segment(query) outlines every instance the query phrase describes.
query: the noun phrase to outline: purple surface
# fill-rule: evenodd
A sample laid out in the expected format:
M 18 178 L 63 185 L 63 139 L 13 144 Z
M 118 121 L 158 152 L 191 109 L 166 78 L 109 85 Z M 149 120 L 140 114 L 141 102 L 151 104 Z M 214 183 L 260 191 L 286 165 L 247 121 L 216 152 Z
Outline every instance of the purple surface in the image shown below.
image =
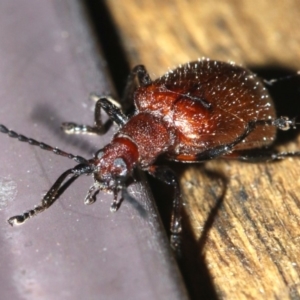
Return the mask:
M 111 213 L 109 209 L 112 196 L 100 193 L 95 204 L 85 207 L 83 200 L 92 181 L 92 177 L 79 178 L 50 209 L 28 221 L 22 226 L 11 228 L 6 221 L 8 217 L 21 213 L 39 203 L 42 196 L 62 172 L 74 165 L 72 161 L 17 141 L 0 134 L 0 167 L 0 299 L 185 299 L 186 295 L 177 267 L 169 250 L 168 242 L 165 236 L 145 185 L 138 183 L 128 190 L 148 212 L 144 218 L 131 204 L 125 202 L 117 213 Z M 0 122 L 11 129 L 69 152 L 87 157 L 108 142 L 113 131 L 103 137 L 83 136 L 65 136 L 59 129 L 60 122 L 69 121 L 92 124 L 94 103 L 88 100 L 89 93 L 94 91 L 104 94 L 110 93 L 111 88 L 105 72 L 105 62 L 100 57 L 84 18 L 84 14 L 78 1 L 2 0 L 0 4 Z

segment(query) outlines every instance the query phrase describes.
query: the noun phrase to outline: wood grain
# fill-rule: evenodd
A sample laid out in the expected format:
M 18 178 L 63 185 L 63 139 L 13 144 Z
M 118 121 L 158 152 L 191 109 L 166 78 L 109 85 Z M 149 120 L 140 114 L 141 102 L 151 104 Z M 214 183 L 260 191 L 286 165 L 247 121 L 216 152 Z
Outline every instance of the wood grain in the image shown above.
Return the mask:
M 223 299 L 300 299 L 300 199 L 299 159 L 289 159 L 278 163 L 243 164 L 233 161 L 212 161 L 202 165 L 178 167 L 185 200 L 185 220 L 186 246 L 182 268 L 192 299 L 216 298 Z M 253 1 L 249 0 L 213 1 L 180 0 L 174 1 L 147 1 L 133 0 L 129 2 L 113 0 L 106 1 L 118 29 L 119 34 L 131 66 L 142 63 L 146 66 L 153 78 L 163 74 L 167 69 L 203 56 L 225 61 L 233 61 L 255 69 L 260 72 L 275 76 L 300 70 L 300 3 L 296 0 Z M 296 95 L 292 102 L 285 102 L 291 99 L 289 86 L 281 91 L 283 98 L 278 105 L 285 113 L 285 108 L 292 113 L 291 117 L 300 116 L 299 104 L 300 100 L 300 93 L 297 85 L 292 85 Z M 294 136 L 287 139 L 281 139 L 279 144 L 282 149 L 296 150 L 300 148 L 300 137 Z

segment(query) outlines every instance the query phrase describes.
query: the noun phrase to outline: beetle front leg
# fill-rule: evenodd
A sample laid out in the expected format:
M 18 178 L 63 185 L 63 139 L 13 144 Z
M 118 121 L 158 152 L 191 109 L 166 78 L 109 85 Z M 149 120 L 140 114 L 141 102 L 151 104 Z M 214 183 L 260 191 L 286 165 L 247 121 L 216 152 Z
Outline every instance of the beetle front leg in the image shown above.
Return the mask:
M 94 122 L 94 126 L 84 125 L 80 125 L 76 123 L 68 122 L 62 124 L 61 127 L 64 132 L 68 134 L 95 134 L 100 135 L 105 134 L 111 125 L 111 121 L 115 122 L 120 126 L 124 125 L 127 121 L 127 118 L 122 111 L 120 106 L 117 101 L 109 97 L 100 97 L 96 95 L 91 95 L 92 99 L 96 100 Z M 108 114 L 109 118 L 107 122 L 103 124 L 101 116 L 101 108 Z
M 175 251 L 179 257 L 181 253 L 181 244 L 182 222 L 182 196 L 180 187 L 179 182 L 176 175 L 169 167 L 165 166 L 160 166 L 152 165 L 147 170 L 149 174 L 158 179 L 169 185 L 172 185 L 174 189 L 174 197 L 172 211 L 170 229 L 171 236 L 170 237 L 170 242 L 172 247 Z
M 136 87 L 136 77 L 138 80 L 138 82 L 140 86 L 145 86 L 152 83 L 152 81 L 149 74 L 144 65 L 136 65 L 132 70 L 128 77 L 127 81 L 122 98 L 121 102 L 125 112 L 133 106 L 133 98 L 132 96 L 134 91 Z

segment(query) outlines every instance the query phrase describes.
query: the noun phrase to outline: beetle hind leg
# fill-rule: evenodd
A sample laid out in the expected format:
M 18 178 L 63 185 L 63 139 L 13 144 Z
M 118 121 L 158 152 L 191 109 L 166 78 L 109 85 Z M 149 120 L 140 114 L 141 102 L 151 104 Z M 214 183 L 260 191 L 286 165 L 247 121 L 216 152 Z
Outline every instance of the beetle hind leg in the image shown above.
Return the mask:
M 173 187 L 174 191 L 174 195 L 172 211 L 170 229 L 171 236 L 170 237 L 170 242 L 171 246 L 179 258 L 181 256 L 182 230 L 182 196 L 179 182 L 176 175 L 169 167 L 165 166 L 161 166 L 151 165 L 147 170 L 152 176 Z
M 244 138 L 245 140 L 253 130 L 260 126 L 274 126 L 281 130 L 285 131 L 290 129 L 295 128 L 296 124 L 295 119 L 290 119 L 286 117 L 280 117 L 274 120 L 257 120 L 248 122 L 247 126 L 243 133 L 239 135 L 236 139 L 229 143 L 212 148 L 195 155 L 194 160 L 189 161 L 199 162 L 209 160 L 216 158 L 229 158 L 234 157 L 236 152 L 234 147 L 243 142 Z M 271 155 L 267 156 L 270 160 L 277 160 L 286 157 L 296 156 L 300 156 L 300 154 L 295 154 L 299 152 L 291 153 L 293 152 L 285 153 L 278 153 L 277 156 L 275 150 Z M 268 159 L 266 157 L 265 161 Z M 272 159 L 272 155 L 274 156 Z M 260 152 L 263 153 L 263 151 Z

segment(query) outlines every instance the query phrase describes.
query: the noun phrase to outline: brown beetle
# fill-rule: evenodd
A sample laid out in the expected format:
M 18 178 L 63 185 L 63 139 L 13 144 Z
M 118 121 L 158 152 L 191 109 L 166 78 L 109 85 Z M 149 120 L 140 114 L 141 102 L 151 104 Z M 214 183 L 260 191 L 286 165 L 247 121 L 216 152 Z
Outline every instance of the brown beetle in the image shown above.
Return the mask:
M 272 100 L 262 82 L 250 71 L 234 64 L 204 59 L 183 65 L 157 79 L 152 81 L 144 66 L 140 65 L 135 67 L 130 75 L 126 89 L 126 95 L 131 94 L 130 101 L 134 102 L 136 111 L 130 118 L 125 115 L 115 101 L 107 97 L 97 97 L 94 126 L 79 125 L 74 123 L 65 123 L 61 126 L 66 133 L 83 133 L 101 134 L 105 132 L 101 117 L 101 108 L 105 110 L 112 121 L 119 125 L 119 129 L 109 144 L 95 154 L 94 158 L 88 160 L 79 156 L 75 156 L 24 136 L 7 129 L 4 125 L 0 125 L 0 131 L 20 140 L 74 160 L 79 164 L 63 173 L 57 180 L 44 197 L 40 205 L 20 215 L 12 217 L 7 221 L 12 225 L 21 224 L 31 217 L 50 207 L 62 192 L 64 184 L 68 178 L 74 179 L 84 174 L 93 174 L 94 183 L 89 190 L 85 199 L 86 204 L 95 202 L 95 194 L 100 190 L 113 192 L 114 198 L 110 210 L 117 210 L 126 194 L 127 179 L 132 176 L 135 168 L 139 168 L 168 184 L 174 187 L 173 209 L 170 228 L 171 234 L 171 245 L 176 249 L 180 248 L 182 200 L 179 183 L 174 173 L 169 167 L 156 164 L 157 158 L 162 156 L 169 160 L 181 162 L 201 162 L 217 158 L 234 158 L 246 161 L 272 161 L 294 156 L 300 156 L 300 152 L 290 152 L 280 153 L 263 149 L 254 152 L 251 150 L 271 145 L 275 138 L 277 129 L 286 130 L 296 126 L 295 120 L 284 117 L 277 118 Z M 135 88 L 135 77 L 139 81 L 139 87 Z

